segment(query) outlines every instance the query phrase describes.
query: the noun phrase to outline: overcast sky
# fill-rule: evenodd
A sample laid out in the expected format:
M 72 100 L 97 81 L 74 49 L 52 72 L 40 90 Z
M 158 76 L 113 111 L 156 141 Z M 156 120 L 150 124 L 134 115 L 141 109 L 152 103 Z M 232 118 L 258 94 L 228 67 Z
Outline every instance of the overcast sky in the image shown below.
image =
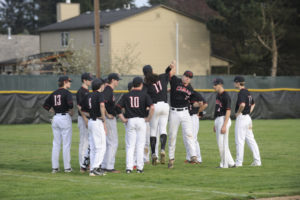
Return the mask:
M 148 0 L 135 0 L 135 3 L 137 7 L 141 7 L 144 6 L 149 5 L 148 2 Z

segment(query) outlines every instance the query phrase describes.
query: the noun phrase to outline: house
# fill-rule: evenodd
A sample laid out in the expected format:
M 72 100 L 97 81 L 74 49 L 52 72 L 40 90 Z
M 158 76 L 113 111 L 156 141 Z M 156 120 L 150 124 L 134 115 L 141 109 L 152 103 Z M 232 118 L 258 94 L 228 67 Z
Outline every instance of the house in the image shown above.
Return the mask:
M 39 36 L 33 35 L 0 35 L 0 42 L 1 46 L 0 51 L 0 74 L 11 74 L 16 72 L 17 68 L 16 63 L 11 61 L 15 60 L 21 60 L 32 54 L 36 54 L 40 53 L 40 47 Z
M 200 19 L 187 14 L 162 5 L 138 8 L 129 8 L 101 11 L 100 14 L 100 31 L 101 39 L 100 52 L 102 73 L 114 71 L 123 74 L 142 74 L 142 65 L 151 64 L 155 72 L 162 73 L 168 64 L 173 60 L 177 60 L 178 69 L 177 74 L 183 74 L 188 69 L 193 71 L 195 75 L 207 75 L 211 74 L 211 67 L 222 66 L 229 67 L 229 61 L 212 55 L 210 37 L 210 33 L 206 26 L 205 22 Z M 66 19 L 39 29 L 40 37 L 40 51 L 44 52 L 87 49 L 92 52 L 91 55 L 95 55 L 94 22 L 94 16 L 93 12 L 86 12 L 86 13 Z M 95 56 L 91 56 L 91 61 L 95 61 Z M 64 13 L 64 8 L 59 10 Z

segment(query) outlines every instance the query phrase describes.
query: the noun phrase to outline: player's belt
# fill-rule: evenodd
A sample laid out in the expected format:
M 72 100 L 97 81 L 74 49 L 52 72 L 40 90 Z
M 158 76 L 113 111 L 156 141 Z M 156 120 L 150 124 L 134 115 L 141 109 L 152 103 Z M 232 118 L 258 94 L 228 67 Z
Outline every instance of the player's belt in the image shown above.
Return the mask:
M 68 113 L 55 113 L 55 115 L 66 115 Z
M 89 119 L 92 119 L 90 120 L 96 121 L 97 119 L 102 121 L 104 120 L 100 117 L 94 117 Z
M 171 110 L 176 111 L 181 111 L 188 110 L 188 108 L 187 107 L 181 108 L 177 108 L 171 107 Z

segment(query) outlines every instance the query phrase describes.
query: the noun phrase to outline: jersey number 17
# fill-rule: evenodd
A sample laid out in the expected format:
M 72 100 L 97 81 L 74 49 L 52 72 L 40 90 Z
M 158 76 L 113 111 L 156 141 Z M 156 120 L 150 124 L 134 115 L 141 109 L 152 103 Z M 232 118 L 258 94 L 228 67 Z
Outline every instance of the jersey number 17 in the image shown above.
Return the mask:
M 152 85 L 155 87 L 157 93 L 158 93 L 163 90 L 162 89 L 161 81 L 158 81 Z

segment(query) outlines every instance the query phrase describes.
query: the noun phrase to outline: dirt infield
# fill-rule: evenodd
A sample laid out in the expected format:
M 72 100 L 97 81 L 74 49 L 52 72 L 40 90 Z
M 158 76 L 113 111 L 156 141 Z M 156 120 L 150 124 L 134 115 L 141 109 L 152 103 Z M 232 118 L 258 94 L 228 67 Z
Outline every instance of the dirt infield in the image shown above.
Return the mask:
M 300 200 L 300 196 L 286 196 L 284 197 L 278 197 L 264 198 L 258 199 L 261 200 Z

